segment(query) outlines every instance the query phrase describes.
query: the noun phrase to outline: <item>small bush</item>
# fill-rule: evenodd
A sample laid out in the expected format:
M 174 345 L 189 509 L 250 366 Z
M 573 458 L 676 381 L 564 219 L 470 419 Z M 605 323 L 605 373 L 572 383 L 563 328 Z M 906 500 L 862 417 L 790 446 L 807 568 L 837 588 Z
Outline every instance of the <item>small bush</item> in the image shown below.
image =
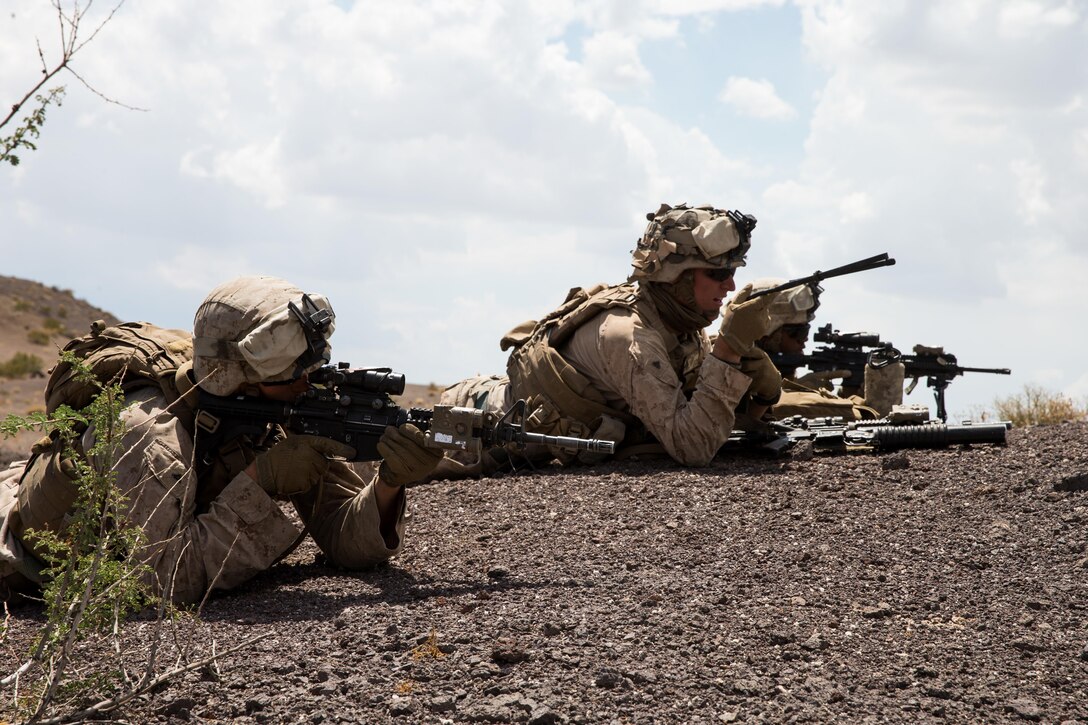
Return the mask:
M 48 345 L 52 337 L 46 331 L 38 329 L 29 331 L 27 337 L 30 342 L 37 345 Z
M 14 306 L 15 312 L 23 312 L 31 310 L 31 304 L 24 300 L 16 300 Z
M 0 363 L 0 377 L 5 378 L 16 378 L 23 377 L 34 374 L 41 374 L 43 371 L 43 360 L 36 355 L 19 352 L 13 355 L 8 361 Z
M 1039 386 L 1028 384 L 1020 394 L 995 400 L 994 405 L 999 418 L 1010 421 L 1016 426 L 1051 424 L 1088 419 L 1088 408 L 1078 405 L 1065 395 L 1051 391 Z
M 64 324 L 59 320 L 53 317 L 47 317 L 42 324 L 45 329 L 50 331 L 59 332 L 64 331 Z

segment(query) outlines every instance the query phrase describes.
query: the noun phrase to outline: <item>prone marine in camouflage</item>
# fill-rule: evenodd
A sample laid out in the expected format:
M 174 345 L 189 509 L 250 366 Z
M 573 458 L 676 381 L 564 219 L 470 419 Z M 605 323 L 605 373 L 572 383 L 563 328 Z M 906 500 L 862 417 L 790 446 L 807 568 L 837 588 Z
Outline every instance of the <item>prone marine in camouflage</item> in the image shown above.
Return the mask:
M 405 483 L 427 476 L 440 458 L 424 446 L 422 433 L 413 427 L 388 428 L 378 448 L 386 459 L 370 483 L 364 481 L 342 460 L 355 450 L 327 438 L 287 434 L 271 425 L 262 436 L 241 435 L 225 441 L 214 450 L 202 449 L 203 434 L 216 422 L 196 407 L 196 387 L 216 395 L 248 394 L 289 401 L 307 387 L 306 374 L 327 362 L 335 315 L 325 297 L 305 294 L 287 281 L 269 277 L 243 277 L 213 289 L 196 313 L 193 334 L 133 322 L 72 342 L 77 347 L 101 342 L 107 357 L 116 350 L 103 340 L 162 340 L 149 357 L 171 361 L 126 384 L 122 455 L 115 469 L 116 484 L 127 498 L 129 522 L 141 527 L 147 539 L 138 555 L 150 568 L 147 585 L 179 602 L 198 602 L 211 589 L 230 590 L 271 566 L 294 545 L 302 533 L 275 501 L 290 500 L 311 537 L 335 566 L 354 570 L 381 563 L 400 550 L 404 529 Z M 33 457 L 0 473 L 0 588 L 7 596 L 31 592 L 43 582 L 43 564 L 26 532 L 33 529 L 62 530 L 76 493 L 69 451 L 48 438 L 35 448 Z M 81 436 L 82 450 L 91 450 L 96 432 L 90 427 Z M 60 396 L 68 403 L 78 397 L 70 391 Z M 60 380 L 54 394 L 69 382 Z
M 799 378 L 791 371 L 785 369 L 781 397 L 768 414 L 770 418 L 778 419 L 799 415 L 805 418 L 835 416 L 850 420 L 870 420 L 887 416 L 894 406 L 902 404 L 904 365 L 900 362 L 893 362 L 877 368 L 866 364 L 864 390 L 862 395 L 848 393 L 842 388 L 838 394 L 832 392 L 832 380 L 850 376 L 849 371 L 839 370 L 811 372 Z M 773 299 L 768 311 L 772 322 L 771 332 L 756 342 L 757 346 L 766 353 L 803 354 L 822 292 L 819 284 L 811 283 L 767 295 Z M 753 281 L 753 293 L 783 285 L 786 280 L 777 278 L 763 278 Z
M 718 318 L 724 298 L 734 289 L 733 272 L 744 264 L 756 220 L 751 215 L 704 206 L 664 205 L 647 216 L 648 224 L 633 253 L 631 273 L 626 283 L 572 289 L 561 306 L 540 320 L 531 320 L 511 330 L 500 342 L 501 349 L 510 351 L 506 376 L 473 377 L 445 390 L 440 402 L 500 412 L 519 399 L 527 400 L 526 429 L 540 433 L 599 438 L 616 442 L 618 456 L 648 449 L 666 453 L 682 465 L 706 465 L 732 433 L 735 407 L 747 391 L 765 407 L 777 402 L 782 378 L 771 363 L 744 357 L 754 349 L 754 341 L 769 332 L 768 297 L 744 303 L 744 290 L 722 320 L 720 332 L 712 343 L 704 329 Z M 557 458 L 562 462 L 598 463 L 604 455 L 551 449 L 520 452 L 531 459 Z M 492 450 L 470 473 L 477 473 L 506 460 L 511 451 Z M 449 465 L 441 466 L 440 475 L 458 475 Z

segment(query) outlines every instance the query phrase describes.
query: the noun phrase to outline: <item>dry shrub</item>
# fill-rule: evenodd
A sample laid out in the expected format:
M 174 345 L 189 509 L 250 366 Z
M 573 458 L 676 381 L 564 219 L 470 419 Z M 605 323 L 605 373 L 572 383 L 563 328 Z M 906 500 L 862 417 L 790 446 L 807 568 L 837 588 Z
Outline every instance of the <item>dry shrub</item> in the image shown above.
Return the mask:
M 51 340 L 51 336 L 46 331 L 39 329 L 28 331 L 27 338 L 32 344 L 39 345 L 48 345 Z
M 1019 394 L 995 400 L 994 404 L 999 418 L 1010 421 L 1016 426 L 1055 424 L 1066 421 L 1076 421 L 1088 419 L 1088 410 L 1083 406 L 1079 406 L 1071 399 L 1063 394 L 1051 391 L 1040 386 L 1028 384 Z
M 0 362 L 0 378 L 20 378 L 35 374 L 41 374 L 43 370 L 43 362 L 41 358 L 35 355 L 21 352 L 16 352 L 7 362 Z

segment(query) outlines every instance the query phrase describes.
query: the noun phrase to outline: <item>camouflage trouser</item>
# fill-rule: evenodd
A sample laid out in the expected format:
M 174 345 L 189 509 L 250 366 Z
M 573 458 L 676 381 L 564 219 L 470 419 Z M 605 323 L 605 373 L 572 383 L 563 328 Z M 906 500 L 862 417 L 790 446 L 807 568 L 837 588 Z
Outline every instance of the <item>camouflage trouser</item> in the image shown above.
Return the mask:
M 10 465 L 7 469 L 0 471 L 0 600 L 9 601 L 17 593 L 29 593 L 36 589 L 40 581 L 41 563 L 26 549 L 21 541 L 12 530 L 12 514 L 16 506 L 19 481 L 23 474 L 27 461 L 20 461 Z

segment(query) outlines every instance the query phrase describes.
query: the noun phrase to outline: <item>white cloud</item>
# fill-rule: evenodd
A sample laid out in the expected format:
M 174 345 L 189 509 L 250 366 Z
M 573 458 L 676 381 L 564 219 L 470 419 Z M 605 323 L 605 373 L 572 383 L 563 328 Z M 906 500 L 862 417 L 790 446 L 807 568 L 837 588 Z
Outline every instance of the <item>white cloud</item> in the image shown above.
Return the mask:
M 1002 5 L 999 15 L 999 27 L 1003 37 L 1014 38 L 1028 37 L 1041 30 L 1069 28 L 1081 19 L 1075 4 L 1068 2 L 1044 2 L 1033 0 L 1007 0 Z
M 306 0 L 129 3 L 80 56 L 76 68 L 101 91 L 146 113 L 106 104 L 68 77 L 69 98 L 50 114 L 37 150 L 0 176 L 5 272 L 67 287 L 118 315 L 185 327 L 205 290 L 235 273 L 273 273 L 330 296 L 338 311 L 337 353 L 352 361 L 394 365 L 415 381 L 451 382 L 462 375 L 503 370 L 497 338 L 516 322 L 548 312 L 571 285 L 622 280 L 645 213 L 663 202 L 716 202 L 755 213 L 761 219 L 745 276 L 796 276 L 888 250 L 897 266 L 827 283 L 826 320 L 854 329 L 876 329 L 895 341 L 946 344 L 965 364 L 1012 366 L 1014 380 L 956 381 L 950 401 L 1014 390 L 1027 380 L 1083 387 L 1077 364 L 1042 361 L 1037 351 L 1059 338 L 1070 362 L 1088 357 L 1088 343 L 1070 335 L 1084 306 L 1077 295 L 1088 266 L 1081 241 L 1088 219 L 1088 70 L 1082 59 L 1086 27 L 1081 4 L 1065 2 L 794 0 L 802 21 L 798 68 L 782 65 L 776 36 L 765 56 L 724 57 L 722 100 L 731 108 L 633 102 L 664 90 L 711 100 L 719 89 L 649 50 L 655 41 L 684 61 L 714 33 L 728 34 L 737 11 L 793 21 L 792 7 L 753 0 L 557 0 L 548 3 Z M 39 74 L 34 39 L 55 43 L 54 16 L 41 0 L 11 0 L 12 21 L 0 25 L 0 99 L 11 99 Z M 809 129 L 803 146 L 788 149 L 800 165 L 782 170 L 779 152 L 785 127 Z
M 766 79 L 754 80 L 749 78 L 730 76 L 718 98 L 731 106 L 740 114 L 757 118 L 782 120 L 794 118 L 797 114 L 796 109 L 779 97 L 772 83 Z
M 1083 22 L 1069 3 L 1006 4 L 973 0 L 937 4 L 837 1 L 804 3 L 804 44 L 831 76 L 818 98 L 803 165 L 795 179 L 776 181 L 763 195 L 770 209 L 765 228 L 779 260 L 801 274 L 831 256 L 846 261 L 887 249 L 899 261 L 895 267 L 827 283 L 824 312 L 869 330 L 875 327 L 898 343 L 921 340 L 948 346 L 966 365 L 1011 367 L 1013 378 L 958 379 L 948 396 L 982 396 L 987 389 L 1010 394 L 1030 380 L 1063 390 L 1084 373 L 1072 359 L 1088 352 L 1088 345 L 1067 334 L 1084 305 L 1078 288 L 1088 269 L 1088 250 L 1078 241 L 1088 217 L 1088 171 L 1081 154 L 1088 115 L 1078 101 L 1088 90 L 1088 70 L 1079 60 L 1084 38 Z M 1059 366 L 1028 351 L 1046 349 L 1058 339 L 1069 356 Z M 1008 32 L 1013 17 L 1032 28 L 1029 35 Z M 860 303 L 872 285 L 880 285 L 866 305 Z
M 643 85 L 651 81 L 650 72 L 643 66 L 638 53 L 638 42 L 636 38 L 613 32 L 601 32 L 587 39 L 584 44 L 584 64 L 590 77 L 604 88 L 611 89 Z

